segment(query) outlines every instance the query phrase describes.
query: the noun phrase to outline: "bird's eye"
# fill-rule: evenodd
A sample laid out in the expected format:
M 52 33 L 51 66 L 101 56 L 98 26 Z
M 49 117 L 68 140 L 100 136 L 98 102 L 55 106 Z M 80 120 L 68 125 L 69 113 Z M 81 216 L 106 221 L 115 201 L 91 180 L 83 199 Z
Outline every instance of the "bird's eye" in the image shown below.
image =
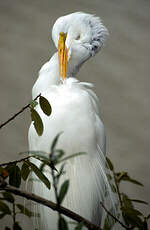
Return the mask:
M 75 40 L 79 40 L 80 39 L 80 35 L 78 35 Z

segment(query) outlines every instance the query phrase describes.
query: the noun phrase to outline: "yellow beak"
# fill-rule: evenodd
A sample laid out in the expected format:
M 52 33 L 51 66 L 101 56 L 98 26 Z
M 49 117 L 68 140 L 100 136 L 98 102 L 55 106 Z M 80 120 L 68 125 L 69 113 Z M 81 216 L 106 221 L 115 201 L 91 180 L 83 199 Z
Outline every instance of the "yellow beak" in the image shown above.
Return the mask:
M 68 59 L 68 50 L 65 44 L 66 39 L 67 35 L 66 33 L 61 32 L 59 35 L 58 48 L 59 64 L 59 71 L 60 75 L 64 81 L 65 77 L 66 78 L 67 69 Z

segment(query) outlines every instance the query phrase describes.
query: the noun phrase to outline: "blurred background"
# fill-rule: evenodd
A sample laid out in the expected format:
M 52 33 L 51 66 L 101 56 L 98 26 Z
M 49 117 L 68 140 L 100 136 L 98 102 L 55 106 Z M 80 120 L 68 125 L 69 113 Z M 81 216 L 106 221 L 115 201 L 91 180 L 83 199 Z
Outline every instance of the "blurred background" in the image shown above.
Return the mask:
M 150 23 L 150 0 L 128 0 L 124 1 L 116 0 L 80 0 L 72 1 L 66 0 L 62 1 L 58 0 L 53 1 L 47 0 L 0 0 L 0 87 L 1 109 L 1 120 L 3 122 L 31 100 L 31 89 L 37 77 L 40 68 L 53 54 L 56 50 L 51 39 L 51 32 L 52 26 L 57 18 L 63 15 L 78 11 L 82 11 L 94 14 L 101 17 L 110 34 L 106 47 L 97 55 L 84 64 L 77 77 L 82 81 L 88 81 L 95 84 L 95 91 L 99 98 L 101 103 L 101 117 L 105 126 L 107 138 L 107 151 L 117 170 L 128 171 L 133 178 L 137 179 L 143 183 L 145 187 L 140 187 L 130 184 L 123 184 L 122 189 L 129 194 L 131 198 L 142 199 L 150 202 L 150 186 L 149 182 L 150 172 L 150 106 L 149 102 L 150 98 Z M 27 138 L 30 116 L 27 110 L 15 120 L 2 129 L 0 135 L 1 154 L 0 159 L 1 162 L 10 161 L 18 158 L 18 153 L 29 149 Z M 29 229 L 30 224 L 24 221 L 24 229 Z M 147 208 L 141 205 L 141 210 L 146 213 Z M 9 222 L 5 216 L 5 222 Z

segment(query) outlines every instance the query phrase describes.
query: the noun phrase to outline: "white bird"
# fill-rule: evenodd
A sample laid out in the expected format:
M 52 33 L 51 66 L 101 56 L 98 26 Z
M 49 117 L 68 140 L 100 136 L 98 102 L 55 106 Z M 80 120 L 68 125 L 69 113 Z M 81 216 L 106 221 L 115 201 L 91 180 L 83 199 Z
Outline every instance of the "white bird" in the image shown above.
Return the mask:
M 93 85 L 91 83 L 79 82 L 76 78 L 76 74 L 83 63 L 98 52 L 103 45 L 108 32 L 106 28 L 98 17 L 88 14 L 80 12 L 76 12 L 59 18 L 55 23 L 52 30 L 52 37 L 56 47 L 58 50 L 47 63 L 43 65 L 39 73 L 39 76 L 32 89 L 32 97 L 34 98 L 40 93 L 49 101 L 52 107 L 52 113 L 50 117 L 44 115 L 39 106 L 35 107 L 42 119 L 44 126 L 44 131 L 42 136 L 38 136 L 32 123 L 29 130 L 29 149 L 34 151 L 41 150 L 49 153 L 51 144 L 55 136 L 62 131 L 64 132 L 60 137 L 56 148 L 65 150 L 66 155 L 70 155 L 79 152 L 87 152 L 86 156 L 80 156 L 68 161 L 65 168 L 66 173 L 63 177 L 61 183 L 67 178 L 70 182 L 69 191 L 62 205 L 75 212 L 97 225 L 100 226 L 103 212 L 100 202 L 106 200 L 105 194 L 107 189 L 107 199 L 113 208 L 113 200 L 110 187 L 107 178 L 105 168 L 105 157 L 106 149 L 105 136 L 103 124 L 99 116 L 98 99 L 92 89 Z M 57 214 L 45 207 L 40 206 L 40 212 L 41 216 L 39 229 L 46 230 L 53 230 L 57 229 Z M 48 199 L 55 201 L 53 189 L 48 190 L 43 183 L 33 182 L 34 192 Z M 46 176 L 50 179 L 50 173 L 46 172 Z M 38 159 L 33 162 L 39 166 Z

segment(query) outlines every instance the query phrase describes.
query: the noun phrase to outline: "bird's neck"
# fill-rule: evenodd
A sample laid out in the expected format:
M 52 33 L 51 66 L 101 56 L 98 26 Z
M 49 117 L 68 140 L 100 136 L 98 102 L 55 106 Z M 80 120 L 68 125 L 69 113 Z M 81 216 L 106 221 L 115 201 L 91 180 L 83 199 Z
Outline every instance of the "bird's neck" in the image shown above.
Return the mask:
M 37 96 L 40 93 L 47 91 L 49 87 L 53 85 L 57 85 L 60 84 L 59 68 L 58 59 L 58 53 L 55 53 L 52 57 L 48 62 L 44 64 L 40 70 L 38 78 L 35 83 L 32 89 L 32 96 L 33 98 Z
M 76 78 L 76 76 L 79 70 L 80 66 L 81 65 L 77 65 L 79 64 L 71 61 L 68 65 L 67 76 L 67 78 L 71 77 Z
M 58 85 L 62 82 L 61 81 L 59 73 L 59 67 L 58 56 L 58 52 L 56 52 L 48 62 L 43 65 L 39 73 L 38 79 L 36 81 L 32 89 L 32 97 L 34 98 L 40 93 L 47 91 L 50 86 L 54 85 Z M 76 75 L 80 67 L 81 66 L 77 64 L 79 63 L 72 62 L 68 64 L 67 78 L 72 77 L 76 77 Z

